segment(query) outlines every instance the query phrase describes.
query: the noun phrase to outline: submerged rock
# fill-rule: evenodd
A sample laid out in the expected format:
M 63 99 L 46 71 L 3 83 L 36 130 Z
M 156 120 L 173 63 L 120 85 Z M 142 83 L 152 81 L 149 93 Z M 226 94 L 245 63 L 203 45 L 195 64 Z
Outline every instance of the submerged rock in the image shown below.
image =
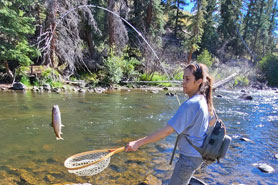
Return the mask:
M 195 178 L 197 177 L 192 177 L 190 180 L 189 185 L 207 185 L 207 184 L 199 179 Z
M 244 94 L 242 95 L 238 98 L 245 100 L 253 100 L 253 97 L 247 94 Z
M 175 96 L 175 94 L 171 92 L 168 92 L 167 91 L 166 96 Z
M 163 152 L 168 150 L 172 150 L 172 145 L 168 144 L 160 143 L 155 145 L 156 148 L 159 152 Z
M 161 185 L 162 184 L 161 180 L 160 180 L 156 177 L 152 175 L 148 175 L 143 182 L 141 182 L 137 185 Z
M 259 170 L 260 170 L 265 173 L 270 173 L 274 172 L 274 168 L 269 165 L 268 165 L 264 163 L 256 163 L 252 165 L 256 166 Z
M 240 140 L 247 142 L 253 142 L 253 141 L 247 138 L 243 137 L 241 137 Z
M 118 172 L 116 173 L 121 173 L 126 171 L 127 170 L 124 166 L 120 166 L 111 164 L 110 166 L 109 164 L 109 168 L 112 169 L 112 170 Z

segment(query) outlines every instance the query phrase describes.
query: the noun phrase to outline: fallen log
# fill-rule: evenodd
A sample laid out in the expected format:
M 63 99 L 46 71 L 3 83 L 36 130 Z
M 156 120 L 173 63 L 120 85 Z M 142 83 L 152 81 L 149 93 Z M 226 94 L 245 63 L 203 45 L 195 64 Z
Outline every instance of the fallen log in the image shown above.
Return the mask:
M 139 83 L 148 84 L 163 83 L 169 83 L 182 84 L 182 81 L 122 81 L 122 83 Z M 213 89 L 215 89 L 219 87 L 220 87 L 228 82 L 238 75 L 237 73 L 234 73 L 232 74 L 226 78 L 222 80 L 217 82 L 213 85 Z
M 122 81 L 122 83 L 147 83 L 145 84 L 150 83 L 180 83 L 181 85 L 182 81 Z
M 234 73 L 232 74 L 226 78 L 222 80 L 215 83 L 214 82 L 213 89 L 215 89 L 225 84 L 231 80 L 239 74 L 236 73 Z

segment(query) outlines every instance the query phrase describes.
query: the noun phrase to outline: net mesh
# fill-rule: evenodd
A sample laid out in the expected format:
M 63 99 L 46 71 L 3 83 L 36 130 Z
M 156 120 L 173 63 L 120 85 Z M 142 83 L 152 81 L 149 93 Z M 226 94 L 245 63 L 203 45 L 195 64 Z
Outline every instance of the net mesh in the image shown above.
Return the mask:
M 65 161 L 64 165 L 68 168 L 73 168 L 80 167 L 98 160 L 107 155 L 110 152 L 96 152 L 98 153 L 93 153 L 87 154 L 80 156 L 69 158 L 69 159 Z M 110 157 L 107 158 L 96 163 L 92 165 L 82 168 L 74 170 L 70 169 L 67 171 L 70 173 L 77 174 L 75 175 L 82 176 L 91 176 L 99 173 L 103 171 L 109 165 L 110 161 Z

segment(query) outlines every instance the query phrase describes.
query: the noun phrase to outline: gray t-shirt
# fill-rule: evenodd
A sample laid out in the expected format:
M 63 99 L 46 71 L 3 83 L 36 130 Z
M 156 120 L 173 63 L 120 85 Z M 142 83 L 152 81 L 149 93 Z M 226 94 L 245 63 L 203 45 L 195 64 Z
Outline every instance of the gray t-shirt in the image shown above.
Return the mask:
M 197 94 L 192 97 L 183 103 L 179 108 L 175 115 L 168 121 L 168 125 L 170 125 L 178 134 L 182 134 L 180 137 L 178 145 L 179 149 L 179 153 L 188 156 L 197 157 L 201 157 L 200 153 L 189 144 L 183 134 L 187 135 L 191 142 L 198 147 L 202 146 L 206 133 L 208 126 L 209 120 L 209 116 L 207 103 L 205 97 L 202 95 Z

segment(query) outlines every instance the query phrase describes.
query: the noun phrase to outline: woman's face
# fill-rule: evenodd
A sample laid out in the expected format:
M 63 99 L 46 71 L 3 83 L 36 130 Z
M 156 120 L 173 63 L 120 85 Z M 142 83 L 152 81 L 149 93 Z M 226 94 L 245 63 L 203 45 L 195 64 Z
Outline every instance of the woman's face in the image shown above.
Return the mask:
M 197 80 L 196 82 L 195 77 L 192 73 L 190 69 L 186 68 L 184 71 L 183 82 L 183 92 L 186 94 L 190 97 L 191 97 L 198 92 L 199 88 L 200 83 L 201 85 L 202 79 Z

